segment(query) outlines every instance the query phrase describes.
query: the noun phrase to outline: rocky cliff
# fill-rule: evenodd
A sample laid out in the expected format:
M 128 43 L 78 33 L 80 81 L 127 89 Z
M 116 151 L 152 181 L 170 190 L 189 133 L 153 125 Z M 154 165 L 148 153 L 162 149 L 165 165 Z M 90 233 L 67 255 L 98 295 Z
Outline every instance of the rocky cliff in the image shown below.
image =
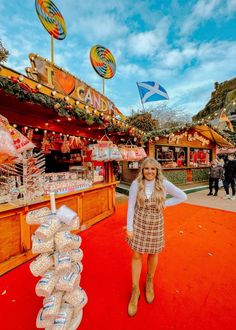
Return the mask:
M 221 83 L 215 82 L 215 90 L 211 93 L 211 97 L 209 101 L 204 108 L 196 114 L 193 118 L 194 121 L 203 118 L 213 115 L 216 111 L 220 116 L 220 114 L 222 110 L 230 105 L 232 105 L 234 100 L 236 104 L 236 78 L 232 79 L 227 81 L 225 81 Z M 234 107 L 229 109 L 230 113 L 236 111 L 234 105 Z

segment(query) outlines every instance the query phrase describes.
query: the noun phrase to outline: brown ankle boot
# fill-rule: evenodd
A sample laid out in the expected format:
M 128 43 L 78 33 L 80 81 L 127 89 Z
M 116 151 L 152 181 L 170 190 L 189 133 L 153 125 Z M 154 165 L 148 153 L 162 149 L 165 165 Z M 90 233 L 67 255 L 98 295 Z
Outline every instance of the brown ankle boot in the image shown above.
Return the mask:
M 132 290 L 132 294 L 128 305 L 128 314 L 131 318 L 132 317 L 137 313 L 138 305 L 138 301 L 140 297 L 140 291 L 138 287 L 137 286 L 133 286 Z
M 154 293 L 153 280 L 153 276 L 152 276 L 147 273 L 146 280 L 146 291 L 145 289 L 146 296 L 146 300 L 148 304 L 149 302 L 149 304 L 153 302 L 154 298 Z

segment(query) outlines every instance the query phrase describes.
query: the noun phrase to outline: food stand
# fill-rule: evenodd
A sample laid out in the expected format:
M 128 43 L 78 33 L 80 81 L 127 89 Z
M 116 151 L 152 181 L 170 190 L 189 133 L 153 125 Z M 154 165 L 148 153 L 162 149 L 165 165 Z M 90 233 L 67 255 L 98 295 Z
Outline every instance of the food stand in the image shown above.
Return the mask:
M 0 275 L 32 258 L 31 247 L 31 236 L 35 229 L 26 224 L 25 217 L 27 212 L 43 207 L 49 207 L 50 201 L 49 195 L 50 187 L 56 191 L 56 204 L 57 208 L 64 204 L 79 214 L 81 225 L 80 230 L 83 230 L 112 214 L 115 209 L 115 192 L 116 184 L 111 161 L 95 161 L 91 158 L 92 150 L 89 146 L 96 144 L 105 137 L 115 145 L 129 138 L 129 132 L 140 138 L 143 132 L 132 128 L 121 120 L 122 115 L 110 100 L 74 76 L 39 56 L 34 54 L 30 54 L 31 68 L 27 68 L 27 77 L 9 68 L 0 66 L 0 114 L 8 119 L 9 123 L 26 135 L 45 156 L 45 188 L 49 187 L 45 195 L 36 198 L 32 197 L 32 201 L 0 204 L 0 225 L 1 229 L 0 244 Z
M 202 182 L 208 180 L 208 169 L 211 160 L 216 158 L 216 147 L 218 146 L 231 148 L 233 146 L 231 142 L 224 138 L 221 134 L 211 127 L 207 125 L 188 125 L 190 127 L 174 129 L 170 132 L 160 133 L 155 135 L 155 132 L 151 133 L 151 137 L 148 142 L 147 151 L 148 155 L 155 158 L 162 165 L 164 176 L 174 183 L 179 184 L 183 184 L 191 182 Z M 137 176 L 139 165 L 137 162 L 123 162 L 122 181 L 129 183 Z

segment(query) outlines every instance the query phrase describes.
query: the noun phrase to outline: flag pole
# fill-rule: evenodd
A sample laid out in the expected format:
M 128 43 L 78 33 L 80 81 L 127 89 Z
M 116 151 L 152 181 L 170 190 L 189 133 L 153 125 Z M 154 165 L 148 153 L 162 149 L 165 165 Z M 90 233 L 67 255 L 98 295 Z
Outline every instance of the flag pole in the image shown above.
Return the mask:
M 139 87 L 137 81 L 136 83 L 138 88 L 141 101 L 143 110 L 145 113 L 145 109 L 144 106 L 140 92 Z
M 142 105 L 143 109 L 144 113 L 145 111 L 144 105 L 142 99 L 141 100 Z

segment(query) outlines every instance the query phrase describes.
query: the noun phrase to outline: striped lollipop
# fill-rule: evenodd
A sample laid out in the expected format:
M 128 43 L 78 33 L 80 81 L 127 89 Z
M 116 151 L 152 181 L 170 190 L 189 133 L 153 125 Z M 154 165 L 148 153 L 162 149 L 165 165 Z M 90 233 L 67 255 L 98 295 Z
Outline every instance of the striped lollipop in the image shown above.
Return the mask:
M 91 48 L 90 55 L 90 60 L 93 67 L 96 72 L 103 78 L 108 79 L 112 78 L 115 74 L 116 70 L 116 63 L 114 58 L 111 52 L 107 49 L 100 45 L 96 45 Z
M 35 0 L 35 5 L 38 16 L 41 22 L 50 35 L 56 39 L 63 40 L 66 36 L 66 25 L 64 20 L 60 12 L 54 3 L 50 0 Z

